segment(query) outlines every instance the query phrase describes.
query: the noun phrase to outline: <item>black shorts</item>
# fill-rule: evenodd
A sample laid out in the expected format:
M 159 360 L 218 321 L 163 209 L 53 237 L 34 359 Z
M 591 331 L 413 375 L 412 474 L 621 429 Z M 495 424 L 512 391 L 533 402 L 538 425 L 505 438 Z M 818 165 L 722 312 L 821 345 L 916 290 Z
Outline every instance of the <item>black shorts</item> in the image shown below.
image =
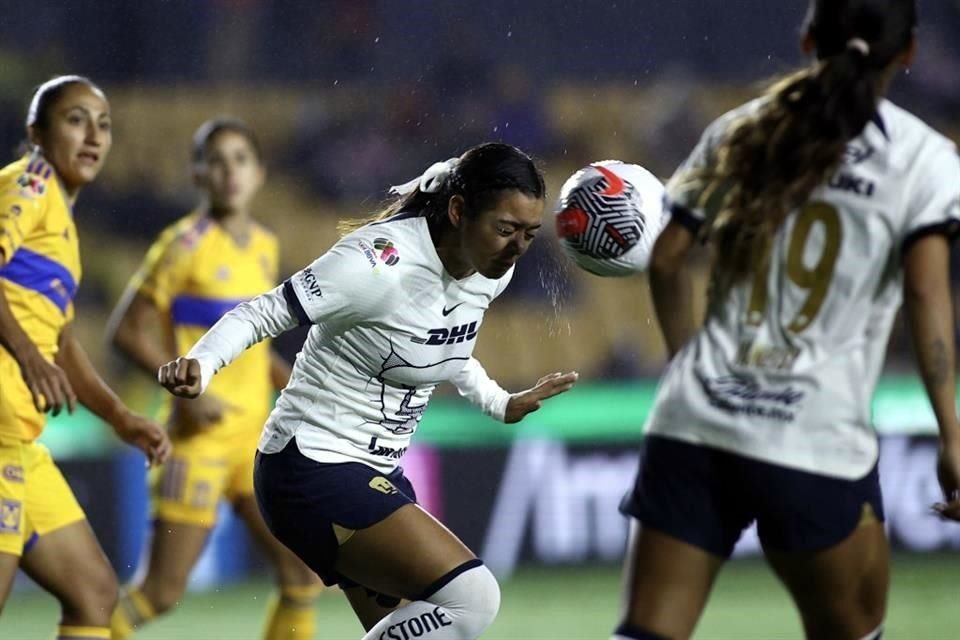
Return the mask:
M 384 519 L 399 508 L 416 502 L 416 496 L 412 485 L 399 467 L 386 475 L 362 463 L 320 463 L 302 455 L 294 437 L 281 452 L 270 454 L 257 452 L 254 467 L 254 488 L 259 509 L 274 536 L 297 555 L 329 586 L 340 583 L 344 586 L 353 585 L 334 570 L 339 546 L 333 524 L 351 530 L 365 529 Z
M 744 457 L 712 448 L 656 436 L 647 436 L 642 445 L 639 470 L 634 488 L 624 498 L 620 511 L 638 519 L 642 524 L 723 558 L 729 557 L 743 530 L 756 520 L 760 541 L 765 549 L 788 552 L 816 552 L 833 546 L 846 539 L 860 523 L 866 509 L 870 509 L 880 522 L 884 519 L 880 485 L 876 466 L 861 479 L 848 480 L 792 469 Z

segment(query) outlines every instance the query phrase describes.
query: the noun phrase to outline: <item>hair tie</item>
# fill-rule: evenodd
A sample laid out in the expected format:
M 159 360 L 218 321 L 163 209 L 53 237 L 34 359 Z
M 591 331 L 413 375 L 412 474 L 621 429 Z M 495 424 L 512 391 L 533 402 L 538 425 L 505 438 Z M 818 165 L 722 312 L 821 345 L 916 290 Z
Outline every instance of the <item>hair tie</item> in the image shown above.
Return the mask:
M 420 176 L 400 185 L 390 186 L 389 193 L 400 196 L 406 196 L 418 189 L 425 193 L 438 193 L 445 187 L 454 171 L 460 163 L 460 158 L 454 157 L 442 162 L 434 163 Z
M 869 56 L 870 52 L 870 46 L 863 38 L 855 37 L 847 41 L 845 49 L 859 52 L 865 58 Z

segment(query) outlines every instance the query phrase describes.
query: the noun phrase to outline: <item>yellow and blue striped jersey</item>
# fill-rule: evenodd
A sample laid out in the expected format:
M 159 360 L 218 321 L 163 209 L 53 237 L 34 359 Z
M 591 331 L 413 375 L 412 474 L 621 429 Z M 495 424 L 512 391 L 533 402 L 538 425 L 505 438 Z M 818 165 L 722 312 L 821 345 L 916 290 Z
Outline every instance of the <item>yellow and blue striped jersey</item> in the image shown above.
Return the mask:
M 214 220 L 200 212 L 194 212 L 165 229 L 151 248 L 131 284 L 134 289 L 152 301 L 171 324 L 177 353 L 183 355 L 224 314 L 238 304 L 272 289 L 276 284 L 278 265 L 278 246 L 275 235 L 254 223 L 250 236 L 242 246 Z M 266 416 L 272 396 L 270 377 L 269 344 L 265 341 L 251 348 L 216 377 L 208 391 L 241 411 Z
M 61 330 L 74 317 L 73 301 L 81 275 L 78 238 L 73 216 L 53 167 L 39 155 L 32 153 L 0 170 L 0 247 L 6 264 L 0 269 L 0 282 L 14 317 L 43 355 L 51 362 L 56 354 Z M 34 408 L 32 398 L 19 373 L 19 369 L 8 352 L 0 349 L 0 368 L 5 374 L 0 381 L 0 402 L 4 405 L 0 421 L 0 435 L 27 440 L 34 440 L 44 428 L 45 416 Z

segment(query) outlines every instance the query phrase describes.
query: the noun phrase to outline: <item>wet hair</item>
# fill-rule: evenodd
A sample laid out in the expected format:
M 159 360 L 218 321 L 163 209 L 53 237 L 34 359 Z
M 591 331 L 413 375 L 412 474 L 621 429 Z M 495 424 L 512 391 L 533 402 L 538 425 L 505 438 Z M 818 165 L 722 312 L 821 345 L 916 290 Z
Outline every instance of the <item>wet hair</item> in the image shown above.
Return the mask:
M 768 262 L 772 239 L 791 211 L 806 201 L 812 190 L 829 178 L 841 162 L 847 142 L 859 135 L 876 112 L 880 80 L 896 58 L 910 47 L 917 19 L 915 0 L 811 0 L 805 26 L 816 47 L 817 62 L 781 79 L 770 87 L 756 112 L 732 124 L 725 140 L 717 147 L 707 169 L 691 171 L 689 178 L 703 184 L 701 204 L 715 210 L 708 232 L 716 250 L 712 274 L 711 298 L 724 298 L 731 287 Z
M 27 127 L 34 127 L 41 130 L 45 129 L 50 125 L 51 110 L 57 101 L 69 87 L 80 84 L 88 86 L 94 92 L 105 95 L 101 88 L 87 77 L 76 75 L 62 75 L 53 78 L 43 83 L 35 90 L 29 106 L 25 123 Z
M 402 211 L 415 212 L 426 217 L 433 228 L 443 228 L 449 225 L 448 206 L 451 197 L 458 195 L 464 199 L 464 216 L 474 217 L 494 206 L 504 191 L 515 190 L 538 199 L 543 199 L 546 194 L 543 174 L 528 155 L 514 146 L 501 143 L 484 143 L 468 149 L 460 158 L 458 165 L 452 170 L 443 187 L 436 193 L 423 192 L 418 188 L 411 193 L 400 197 L 376 214 L 363 219 L 340 221 L 337 229 L 344 234 L 370 223 L 388 218 Z
M 205 160 L 206 151 L 216 136 L 224 132 L 230 132 L 235 133 L 245 138 L 253 150 L 259 163 L 263 164 L 262 148 L 258 138 L 253 129 L 242 120 L 231 118 L 214 118 L 203 123 L 195 132 L 192 140 L 191 151 L 191 158 L 194 165 L 202 164 Z

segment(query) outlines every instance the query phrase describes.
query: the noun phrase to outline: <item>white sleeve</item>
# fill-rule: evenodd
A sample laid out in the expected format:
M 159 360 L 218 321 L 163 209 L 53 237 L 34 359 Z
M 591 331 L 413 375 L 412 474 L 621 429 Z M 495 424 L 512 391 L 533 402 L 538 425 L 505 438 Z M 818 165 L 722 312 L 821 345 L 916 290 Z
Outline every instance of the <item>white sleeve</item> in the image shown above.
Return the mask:
M 471 357 L 463 368 L 451 381 L 461 395 L 488 415 L 499 421 L 503 422 L 505 418 L 505 413 L 511 394 L 499 386 L 495 381 L 490 378 L 481 364 L 476 358 Z
M 274 337 L 297 326 L 297 320 L 284 295 L 280 286 L 267 293 L 259 296 L 250 301 L 241 303 L 218 320 L 187 353 L 185 357 L 199 360 L 201 370 L 201 392 L 205 391 L 212 378 L 219 370 L 233 361 L 247 349 L 265 339 Z
M 733 125 L 744 113 L 748 113 L 755 108 L 753 104 L 749 103 L 743 107 L 736 109 L 721 116 L 710 124 L 704 131 L 695 147 L 677 169 L 665 186 L 665 211 L 669 212 L 670 218 L 682 224 L 696 234 L 711 214 L 704 205 L 703 201 L 704 190 L 701 182 L 688 180 L 690 170 L 704 169 L 714 162 L 714 152 L 727 136 Z
M 385 308 L 394 289 L 391 285 L 394 271 L 379 268 L 373 246 L 361 237 L 352 234 L 345 237 L 310 265 L 297 273 L 284 283 L 284 294 L 301 325 L 325 323 L 354 323 L 369 316 L 371 312 Z
M 931 233 L 940 233 L 954 237 L 960 230 L 960 157 L 955 146 L 950 142 L 940 145 L 931 153 L 927 162 L 920 163 L 915 167 L 918 177 L 908 196 L 906 224 L 901 237 L 901 246 L 904 250 L 914 240 Z

